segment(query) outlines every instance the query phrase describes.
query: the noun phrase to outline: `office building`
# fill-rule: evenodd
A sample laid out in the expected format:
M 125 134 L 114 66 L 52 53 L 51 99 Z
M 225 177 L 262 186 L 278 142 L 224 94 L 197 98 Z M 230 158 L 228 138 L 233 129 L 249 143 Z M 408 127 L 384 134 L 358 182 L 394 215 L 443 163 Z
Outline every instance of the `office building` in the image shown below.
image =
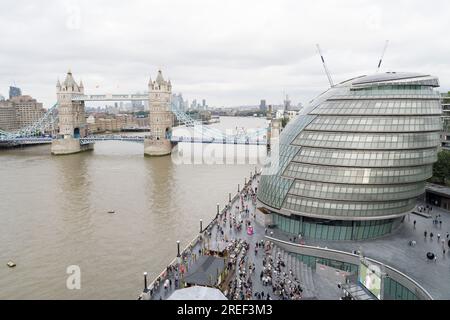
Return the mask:
M 258 200 L 261 206 L 261 215 L 267 224 L 275 224 L 284 232 L 312 239 L 333 240 L 358 240 L 379 237 L 393 232 L 406 216 L 416 206 L 416 198 L 424 193 L 425 181 L 432 176 L 433 163 L 437 160 L 437 149 L 440 144 L 441 120 L 441 109 L 440 94 L 433 89 L 439 86 L 438 78 L 432 76 L 407 73 L 387 73 L 351 79 L 331 88 L 302 109 L 301 114 L 289 123 L 280 135 L 279 164 L 275 171 L 269 172 L 262 176 L 258 193 Z

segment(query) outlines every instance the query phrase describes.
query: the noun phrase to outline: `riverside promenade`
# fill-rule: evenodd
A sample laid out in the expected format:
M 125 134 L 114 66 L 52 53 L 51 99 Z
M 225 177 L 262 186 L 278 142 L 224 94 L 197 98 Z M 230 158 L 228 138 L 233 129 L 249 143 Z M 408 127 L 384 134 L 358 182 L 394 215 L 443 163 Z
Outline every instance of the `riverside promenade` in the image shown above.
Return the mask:
M 222 284 L 219 288 L 228 299 L 305 299 L 340 299 L 342 292 L 337 289 L 336 283 L 319 275 L 295 257 L 269 241 L 268 237 L 299 245 L 294 235 L 290 235 L 276 228 L 268 230 L 256 222 L 255 216 L 256 208 L 256 192 L 259 182 L 260 174 L 254 174 L 249 181 L 229 202 L 223 210 L 217 212 L 216 216 L 180 253 L 154 281 L 148 284 L 138 299 L 149 300 L 168 299 L 175 290 L 183 288 L 185 277 L 200 258 L 213 251 L 219 252 L 230 246 L 239 242 L 244 247 L 230 265 L 228 258 L 224 259 L 227 272 L 222 275 Z M 422 214 L 409 213 L 397 231 L 389 235 L 376 239 L 361 241 L 323 241 L 302 237 L 302 243 L 307 246 L 337 250 L 350 253 L 360 251 L 364 256 L 375 259 L 398 270 L 416 281 L 436 299 L 450 299 L 450 282 L 449 278 L 450 256 L 450 213 L 433 206 L 432 213 L 426 217 Z M 435 253 L 437 259 L 431 262 L 425 255 L 429 252 Z M 212 279 L 213 274 L 200 270 L 198 274 L 205 274 Z M 252 234 L 247 233 L 248 224 L 254 229 Z M 213 280 L 206 286 L 217 287 Z M 299 295 L 297 288 L 302 288 Z M 424 207 L 423 202 L 417 205 Z
M 223 210 L 217 212 L 216 216 L 179 254 L 161 273 L 157 278 L 147 285 L 143 293 L 139 294 L 139 299 L 148 300 L 168 299 L 175 290 L 183 288 L 185 277 L 201 256 L 207 255 L 211 251 L 221 251 L 225 248 L 240 243 L 243 248 L 234 259 L 226 258 L 226 271 L 220 289 L 229 299 L 247 300 L 252 299 L 312 299 L 316 298 L 311 270 L 286 252 L 263 239 L 269 231 L 256 222 L 256 193 L 259 182 L 260 173 L 255 173 L 237 194 L 228 203 Z M 253 229 L 253 233 L 247 232 L 249 226 Z M 210 283 L 210 287 L 217 287 L 216 284 Z

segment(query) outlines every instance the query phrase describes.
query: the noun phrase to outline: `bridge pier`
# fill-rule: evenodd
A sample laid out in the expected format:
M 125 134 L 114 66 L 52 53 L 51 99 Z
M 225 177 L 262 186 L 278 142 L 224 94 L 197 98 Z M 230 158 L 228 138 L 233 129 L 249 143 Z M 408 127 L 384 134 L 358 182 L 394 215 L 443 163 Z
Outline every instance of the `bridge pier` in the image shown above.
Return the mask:
M 158 139 L 146 138 L 144 141 L 144 155 L 147 156 L 163 156 L 170 155 L 172 151 L 173 145 L 171 141 L 167 139 Z
M 65 155 L 77 153 L 85 151 L 93 150 L 94 149 L 94 145 L 93 143 L 85 144 L 80 144 L 80 139 L 73 138 L 69 137 L 71 138 L 60 139 L 56 139 L 52 141 L 51 150 L 51 154 L 56 155 Z

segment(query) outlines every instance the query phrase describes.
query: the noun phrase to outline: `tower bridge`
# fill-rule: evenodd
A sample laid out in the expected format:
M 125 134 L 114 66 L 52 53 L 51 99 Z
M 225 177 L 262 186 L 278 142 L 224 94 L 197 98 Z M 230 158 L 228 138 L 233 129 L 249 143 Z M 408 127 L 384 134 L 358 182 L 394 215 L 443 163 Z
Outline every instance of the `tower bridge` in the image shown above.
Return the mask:
M 83 82 L 76 83 L 71 71 L 68 72 L 63 82 L 57 81 L 56 87 L 57 103 L 49 109 L 42 118 L 29 126 L 13 132 L 0 131 L 0 145 L 15 145 L 52 143 L 51 152 L 56 155 L 76 153 L 93 149 L 95 142 L 108 140 L 142 142 L 144 143 L 144 154 L 150 156 L 161 156 L 170 154 L 173 146 L 180 142 L 195 143 L 241 144 L 252 145 L 267 145 L 267 129 L 260 129 L 251 133 L 240 133 L 233 135 L 227 134 L 217 129 L 203 126 L 201 122 L 193 119 L 185 113 L 179 110 L 172 110 L 171 103 L 172 83 L 164 79 L 160 69 L 155 80 L 150 79 L 148 85 L 148 92 L 141 94 L 85 94 Z M 86 123 L 85 108 L 85 102 L 97 102 L 100 101 L 149 101 L 149 108 L 150 134 L 144 137 L 134 137 L 119 135 L 98 136 L 89 134 Z M 172 136 L 174 117 L 197 132 L 200 136 Z M 42 136 L 42 132 L 51 131 L 56 131 L 59 127 L 58 133 L 54 136 Z

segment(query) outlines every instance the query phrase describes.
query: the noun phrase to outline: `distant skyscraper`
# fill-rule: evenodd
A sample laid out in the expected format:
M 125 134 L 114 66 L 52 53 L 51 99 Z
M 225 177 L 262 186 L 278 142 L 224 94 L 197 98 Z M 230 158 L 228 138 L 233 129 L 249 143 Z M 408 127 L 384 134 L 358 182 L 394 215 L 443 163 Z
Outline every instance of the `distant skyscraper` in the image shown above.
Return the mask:
M 206 100 L 204 99 L 202 99 L 202 110 L 206 110 Z
M 261 112 L 267 112 L 266 100 L 261 100 L 259 108 Z
M 291 100 L 290 100 L 288 95 L 286 95 L 286 97 L 284 101 L 284 111 L 285 113 L 290 110 Z
M 144 103 L 143 101 L 139 101 L 133 100 L 135 101 L 131 101 L 132 111 L 139 111 L 144 109 Z M 136 92 L 137 95 L 141 93 L 140 92 Z
M 173 110 L 177 110 L 184 111 L 185 104 L 181 93 L 177 94 L 173 94 L 172 97 L 171 102 L 171 106 Z
M 14 97 L 10 100 L 15 108 L 16 114 L 16 123 L 19 129 L 28 126 L 32 124 L 41 118 L 42 118 L 46 111 L 43 108 L 43 104 L 37 101 L 31 97 L 26 95 L 24 96 L 20 96 Z
M 22 92 L 20 88 L 12 86 L 10 86 L 9 91 L 9 99 L 12 99 L 14 97 L 21 96 L 22 94 Z
M 5 97 L 4 96 L 0 94 L 0 101 L 5 101 Z
M 2 100 L 4 101 L 0 101 L 0 130 L 11 131 L 18 129 L 17 127 L 16 114 L 16 110 L 13 103 L 10 101 L 6 101 Z

